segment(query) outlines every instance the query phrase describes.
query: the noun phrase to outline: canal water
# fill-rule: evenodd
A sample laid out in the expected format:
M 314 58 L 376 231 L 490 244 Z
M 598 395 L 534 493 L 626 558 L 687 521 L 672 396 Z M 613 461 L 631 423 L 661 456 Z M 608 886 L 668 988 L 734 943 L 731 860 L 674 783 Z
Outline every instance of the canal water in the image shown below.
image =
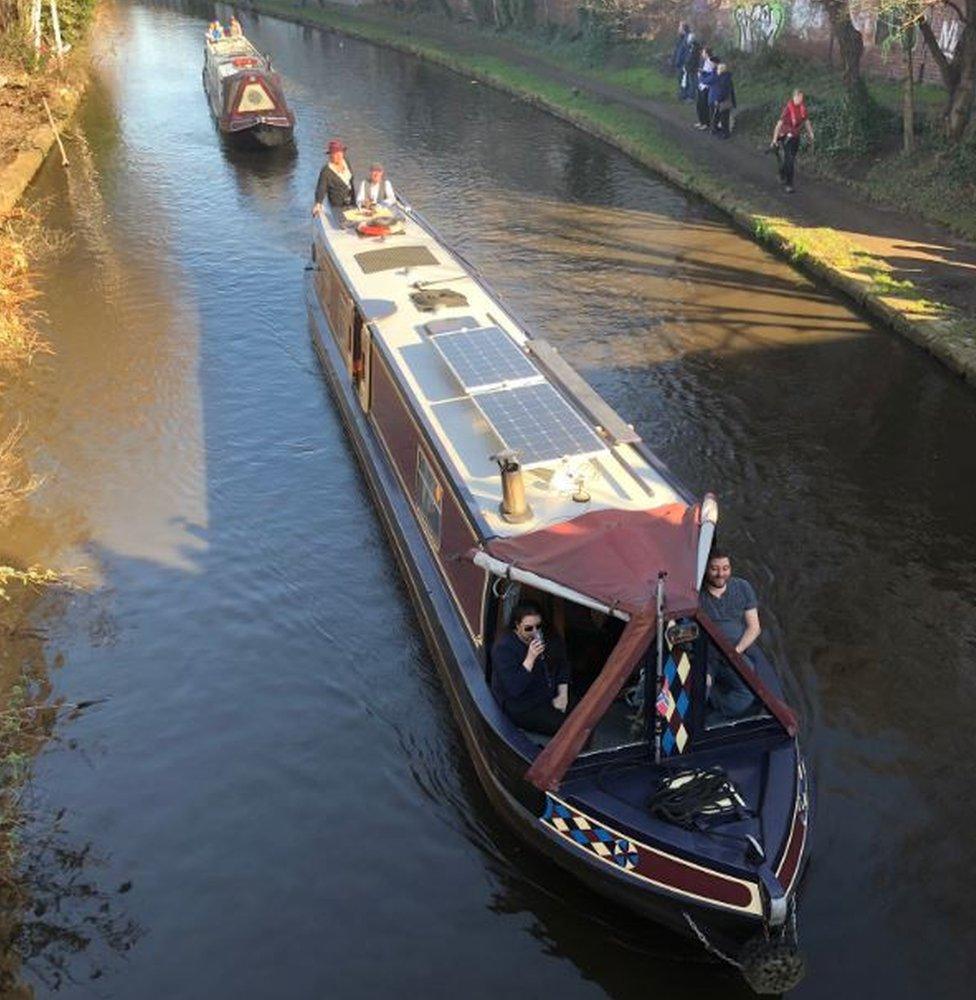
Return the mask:
M 302 295 L 312 192 L 326 138 L 344 137 L 357 173 L 380 158 L 397 186 L 474 262 L 536 333 L 549 337 L 694 489 L 720 494 L 723 538 L 761 596 L 766 645 L 782 665 L 819 784 L 816 836 L 799 919 L 810 972 L 796 997 L 969 997 L 976 964 L 973 713 L 976 696 L 976 536 L 971 488 L 976 478 L 976 398 L 936 364 L 738 236 L 711 210 L 671 189 L 607 146 L 481 85 L 386 50 L 264 18 L 245 17 L 247 34 L 274 56 L 298 119 L 296 156 L 246 155 L 221 148 L 201 87 L 203 11 L 132 3 L 107 7 L 95 83 L 68 144 L 69 169 L 50 159 L 33 193 L 50 227 L 72 237 L 43 284 L 47 332 L 56 351 L 9 400 L 26 419 L 33 466 L 47 482 L 3 546 L 10 555 L 71 570 L 84 589 L 43 600 L 34 617 L 49 682 L 66 701 L 104 699 L 69 722 L 37 762 L 37 827 L 56 846 L 38 860 L 37 934 L 24 977 L 44 994 L 146 998 L 747 996 L 739 980 L 666 933 L 608 905 L 517 844 L 491 811 L 466 757 L 404 589 L 310 349 Z

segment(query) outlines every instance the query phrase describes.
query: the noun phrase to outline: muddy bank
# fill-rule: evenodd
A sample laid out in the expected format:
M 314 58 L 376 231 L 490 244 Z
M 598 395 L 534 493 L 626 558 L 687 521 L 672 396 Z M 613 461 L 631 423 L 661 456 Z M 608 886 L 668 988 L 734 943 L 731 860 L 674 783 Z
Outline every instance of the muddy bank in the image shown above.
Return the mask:
M 0 217 L 6 216 L 14 208 L 56 142 L 55 133 L 48 120 L 42 98 L 48 103 L 56 128 L 60 131 L 69 123 L 83 96 L 88 83 L 90 55 L 87 45 L 82 45 L 68 54 L 63 74 L 53 69 L 41 76 L 34 76 L 0 65 L 0 143 L 3 153 L 0 159 Z
M 613 145 L 674 184 L 722 209 L 737 227 L 786 258 L 798 268 L 830 284 L 890 328 L 925 349 L 970 383 L 976 383 L 976 248 L 932 227 L 876 206 L 860 204 L 855 193 L 824 180 L 811 181 L 792 201 L 770 190 L 769 177 L 757 185 L 757 176 L 770 172 L 755 150 L 726 143 L 719 162 L 706 137 L 689 138 L 684 108 L 672 109 L 552 60 L 519 44 L 512 36 L 492 35 L 439 19 L 399 15 L 383 7 L 298 6 L 279 0 L 259 0 L 244 7 L 307 26 L 333 30 L 412 54 L 498 88 L 546 110 Z

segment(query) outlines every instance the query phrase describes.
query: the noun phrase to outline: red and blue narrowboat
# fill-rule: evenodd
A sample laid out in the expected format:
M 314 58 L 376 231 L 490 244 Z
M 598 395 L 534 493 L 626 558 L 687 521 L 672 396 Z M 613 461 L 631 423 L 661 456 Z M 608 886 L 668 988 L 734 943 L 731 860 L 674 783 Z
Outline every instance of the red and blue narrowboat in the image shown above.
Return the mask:
M 236 141 L 259 147 L 277 147 L 292 142 L 295 119 L 285 100 L 281 78 L 268 61 L 243 35 L 206 39 L 204 53 L 203 83 L 211 109 L 221 133 Z
M 447 247 L 421 215 L 402 204 L 395 220 L 364 219 L 357 210 L 327 208 L 315 222 L 306 298 L 313 343 L 412 596 L 451 707 L 483 786 L 494 805 L 521 837 L 595 890 L 696 941 L 739 967 L 757 993 L 789 990 L 804 973 L 797 941 L 797 890 L 809 849 L 812 797 L 795 715 L 785 703 L 776 671 L 762 655 L 742 657 L 699 606 L 699 591 L 717 528 L 716 497 L 693 498 L 638 436 L 543 339 L 532 338 L 458 252 Z M 528 599 L 543 610 L 547 631 L 559 633 L 570 667 L 573 704 L 554 737 L 523 730 L 506 714 L 492 692 L 493 644 L 507 630 L 514 605 Z M 714 709 L 711 682 L 724 670 L 752 693 L 748 709 L 731 717 Z

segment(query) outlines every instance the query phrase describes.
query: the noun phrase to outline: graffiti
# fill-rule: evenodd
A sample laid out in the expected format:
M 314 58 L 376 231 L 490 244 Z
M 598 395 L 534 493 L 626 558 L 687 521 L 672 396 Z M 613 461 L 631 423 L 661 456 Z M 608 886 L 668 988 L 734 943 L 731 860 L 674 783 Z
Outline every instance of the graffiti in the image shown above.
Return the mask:
M 812 0 L 794 0 L 790 9 L 790 29 L 797 37 L 805 40 L 817 37 L 828 31 L 829 27 L 824 9 Z
M 951 59 L 954 54 L 959 38 L 961 27 L 961 22 L 955 19 L 951 20 L 943 20 L 939 35 L 939 46 L 941 50 L 946 57 Z
M 774 1 L 767 3 L 755 3 L 750 6 L 742 5 L 735 8 L 734 17 L 738 31 L 737 47 L 744 52 L 753 52 L 772 45 L 780 33 L 785 21 L 785 9 L 782 3 Z

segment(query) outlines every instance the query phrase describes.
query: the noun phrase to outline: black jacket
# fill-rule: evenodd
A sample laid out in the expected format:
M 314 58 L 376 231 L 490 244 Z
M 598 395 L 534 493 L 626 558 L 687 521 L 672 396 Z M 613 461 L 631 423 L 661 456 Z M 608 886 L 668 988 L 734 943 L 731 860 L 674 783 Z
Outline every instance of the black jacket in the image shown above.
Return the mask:
M 315 191 L 315 203 L 322 203 L 327 201 L 331 205 L 341 207 L 352 206 L 355 202 L 355 179 L 351 174 L 348 186 L 329 166 L 328 162 L 320 172 Z M 351 173 L 352 169 L 348 164 Z
M 550 704 L 560 684 L 568 684 L 570 679 L 570 669 L 562 642 L 557 635 L 546 635 L 546 652 L 536 660 L 532 671 L 526 671 L 522 664 L 527 652 L 527 645 L 512 631 L 507 631 L 494 645 L 491 656 L 492 673 L 491 680 L 492 691 L 504 710 L 509 713 L 519 714 Z

